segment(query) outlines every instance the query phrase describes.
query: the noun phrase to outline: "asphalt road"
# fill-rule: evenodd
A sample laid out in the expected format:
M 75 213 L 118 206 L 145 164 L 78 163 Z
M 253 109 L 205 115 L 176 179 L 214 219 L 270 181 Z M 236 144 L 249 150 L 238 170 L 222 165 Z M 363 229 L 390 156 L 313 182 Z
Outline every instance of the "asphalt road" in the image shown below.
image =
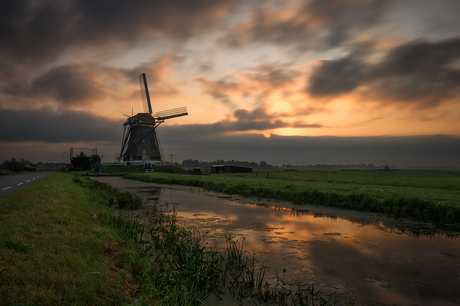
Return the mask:
M 0 198 L 27 185 L 33 182 L 51 174 L 55 172 L 33 172 L 31 173 L 23 174 L 0 177 Z

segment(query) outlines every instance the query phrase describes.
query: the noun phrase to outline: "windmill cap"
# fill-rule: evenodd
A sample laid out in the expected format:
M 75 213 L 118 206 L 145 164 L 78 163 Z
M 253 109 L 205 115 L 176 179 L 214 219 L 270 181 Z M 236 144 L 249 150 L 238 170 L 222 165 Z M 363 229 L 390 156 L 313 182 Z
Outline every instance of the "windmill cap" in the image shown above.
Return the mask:
M 134 116 L 130 118 L 135 118 L 139 120 L 142 123 L 149 124 L 153 124 L 155 123 L 155 119 L 149 114 L 147 113 L 139 113 Z

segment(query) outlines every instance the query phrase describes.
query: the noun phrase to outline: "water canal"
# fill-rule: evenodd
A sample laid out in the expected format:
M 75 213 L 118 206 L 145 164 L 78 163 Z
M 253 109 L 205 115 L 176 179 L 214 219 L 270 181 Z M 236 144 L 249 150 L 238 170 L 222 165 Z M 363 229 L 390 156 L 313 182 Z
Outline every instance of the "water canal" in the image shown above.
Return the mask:
M 295 205 L 288 203 L 258 201 L 208 192 L 192 187 L 159 185 L 111 177 L 101 177 L 96 180 L 109 183 L 118 188 L 138 193 L 148 199 L 147 207 L 156 203 L 165 211 L 175 211 L 179 225 L 198 231 L 206 237 L 208 246 L 224 247 L 226 233 L 245 237 L 244 249 L 249 252 L 255 252 L 269 269 L 267 280 L 274 281 L 277 275 L 289 284 L 311 284 L 325 292 L 346 292 L 356 296 L 359 305 L 460 305 L 460 228 L 453 226 L 436 226 L 432 224 L 401 219 L 393 219 L 373 213 L 363 213 L 309 205 Z M 129 212 L 142 218 L 146 209 Z

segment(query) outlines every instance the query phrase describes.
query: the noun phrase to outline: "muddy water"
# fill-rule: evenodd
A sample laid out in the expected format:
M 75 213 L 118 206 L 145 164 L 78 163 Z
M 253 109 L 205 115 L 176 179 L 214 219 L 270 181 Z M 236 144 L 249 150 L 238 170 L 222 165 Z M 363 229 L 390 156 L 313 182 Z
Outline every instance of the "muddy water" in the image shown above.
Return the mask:
M 437 226 L 427 223 L 387 218 L 380 215 L 338 210 L 307 205 L 302 206 L 276 202 L 263 202 L 206 192 L 198 188 L 157 185 L 116 178 L 98 178 L 98 180 L 110 183 L 116 187 L 139 193 L 148 199 L 150 204 L 159 203 L 164 210 L 176 212 L 180 225 L 206 233 L 207 243 L 211 246 L 224 247 L 226 232 L 245 237 L 244 247 L 246 251 L 256 252 L 269 268 L 268 280 L 274 281 L 277 275 L 292 284 L 313 284 L 315 288 L 327 292 L 337 290 L 355 295 L 359 304 L 387 305 L 460 305 L 460 229 L 455 226 Z M 143 211 L 133 212 L 142 216 Z

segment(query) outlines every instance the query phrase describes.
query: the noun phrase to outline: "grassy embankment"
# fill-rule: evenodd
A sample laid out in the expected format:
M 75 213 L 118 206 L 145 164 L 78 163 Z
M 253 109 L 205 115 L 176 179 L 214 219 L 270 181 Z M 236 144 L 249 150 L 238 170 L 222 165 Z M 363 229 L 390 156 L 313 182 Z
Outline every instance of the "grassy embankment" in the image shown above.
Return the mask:
M 117 190 L 105 184 L 63 173 L 56 173 L 27 186 L 0 199 L 0 300 L 2 305 L 117 305 L 124 304 L 147 305 L 201 305 L 203 300 L 213 295 L 218 296 L 223 287 L 227 287 L 232 297 L 238 300 L 252 300 L 256 304 L 269 301 L 277 305 L 330 305 L 335 303 L 335 296 L 322 297 L 312 286 L 294 291 L 280 283 L 274 287 L 265 285 L 264 280 L 265 267 L 257 264 L 256 258 L 243 252 L 242 241 L 236 241 L 229 235 L 226 251 L 222 253 L 204 248 L 199 236 L 176 226 L 174 217 L 164 214 L 157 209 L 150 212 L 149 219 L 155 230 L 145 234 L 143 228 L 136 220 L 113 214 L 111 207 L 115 205 L 119 208 L 139 208 L 142 202 L 141 198 Z
M 139 292 L 138 282 L 133 275 L 142 267 L 144 259 L 140 257 L 134 243 L 130 242 L 127 235 L 123 236 L 118 229 L 122 227 L 108 226 L 113 220 L 105 195 L 73 183 L 71 174 L 57 173 L 33 183 L 0 199 L 0 300 L 2 305 L 60 305 L 64 304 L 81 305 L 97 305 L 108 304 L 117 305 L 132 300 Z M 121 220 L 124 226 L 129 225 L 129 220 Z
M 158 173 L 130 174 L 126 178 L 163 184 L 175 184 L 202 187 L 208 190 L 251 197 L 288 201 L 298 204 L 315 204 L 362 211 L 383 213 L 395 217 L 403 217 L 436 222 L 455 223 L 460 223 L 460 171 L 397 170 L 399 171 L 274 171 L 243 174 L 205 175 L 201 176 Z
M 101 166 L 101 170 L 100 168 L 101 173 L 110 173 L 114 175 L 124 175 L 136 173 L 144 173 L 144 172 L 140 166 L 131 165 L 129 166 L 109 165 L 108 165 Z M 94 173 L 94 169 L 90 169 L 92 170 L 84 171 L 71 171 L 70 173 L 74 174 L 75 175 L 85 175 L 89 173 Z

